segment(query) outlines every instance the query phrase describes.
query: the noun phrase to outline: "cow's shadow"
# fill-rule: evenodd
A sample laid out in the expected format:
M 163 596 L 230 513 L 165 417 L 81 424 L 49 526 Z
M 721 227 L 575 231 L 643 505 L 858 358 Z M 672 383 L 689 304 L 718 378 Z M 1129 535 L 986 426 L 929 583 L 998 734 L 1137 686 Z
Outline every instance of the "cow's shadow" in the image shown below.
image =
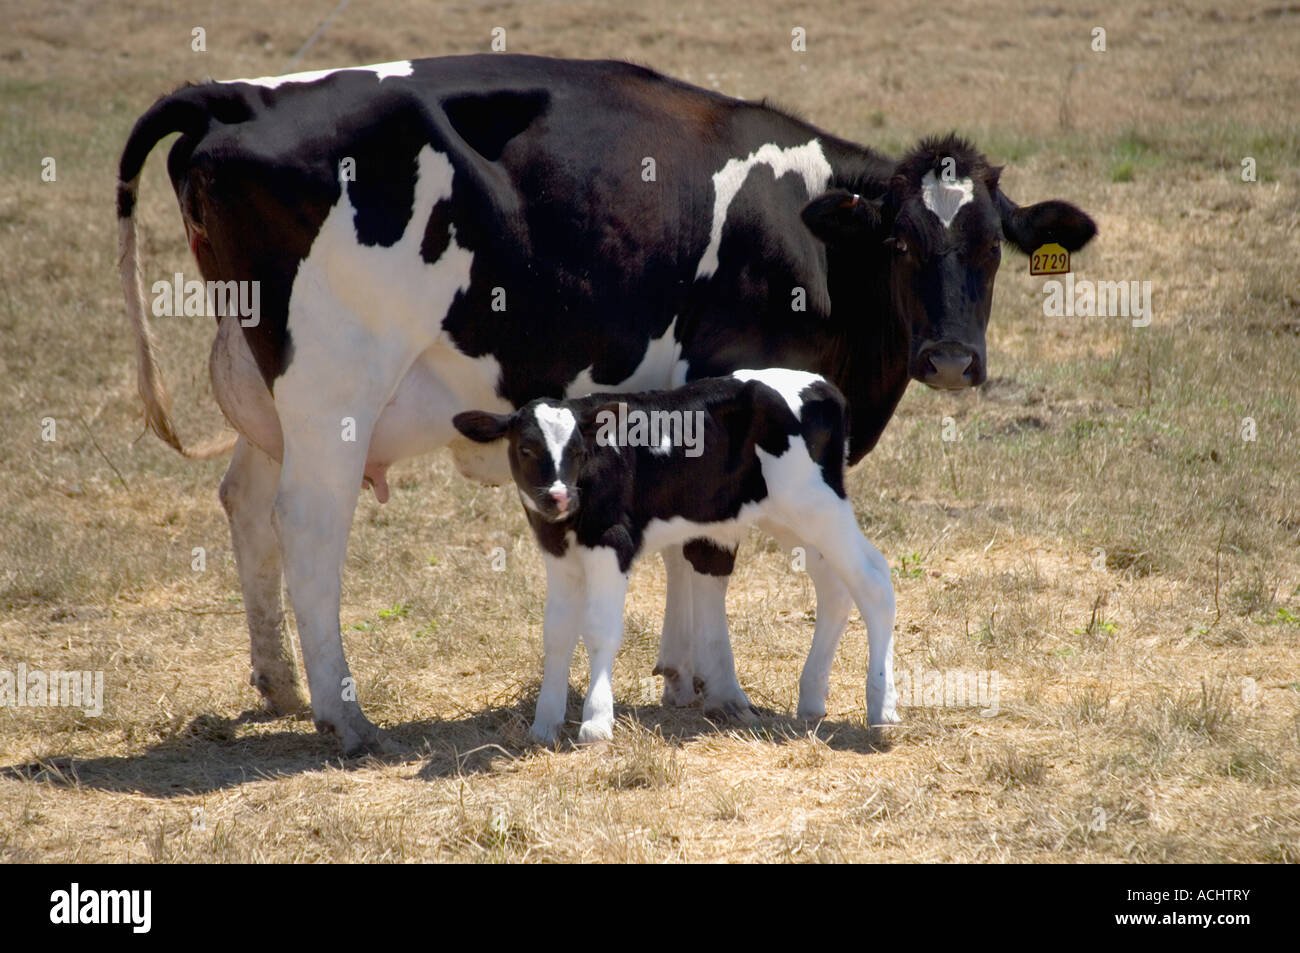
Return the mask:
M 234 718 L 202 713 L 170 738 L 134 755 L 84 758 L 54 755 L 30 763 L 0 766 L 0 777 L 50 784 L 167 798 L 202 794 L 256 782 L 333 768 L 346 770 L 373 764 L 419 764 L 417 777 L 427 781 L 494 771 L 500 759 L 512 760 L 538 751 L 540 746 L 528 740 L 527 730 L 537 701 L 535 691 L 504 704 L 450 718 L 413 721 L 384 728 L 396 749 L 391 753 L 344 760 L 331 738 L 302 732 L 303 719 L 277 719 L 260 711 L 247 711 Z M 697 708 L 677 709 L 650 704 L 615 706 L 619 721 L 614 744 L 629 730 L 649 731 L 674 747 L 699 737 L 733 734 L 775 744 L 806 743 L 812 733 L 831 749 L 866 754 L 887 751 L 891 746 L 889 735 L 850 721 L 824 721 L 815 726 L 771 709 L 759 708 L 754 724 L 708 716 Z M 568 701 L 568 719 L 561 741 L 552 750 L 573 751 L 583 698 L 571 688 Z M 294 725 L 296 730 L 275 730 L 237 737 L 235 728 L 250 723 Z

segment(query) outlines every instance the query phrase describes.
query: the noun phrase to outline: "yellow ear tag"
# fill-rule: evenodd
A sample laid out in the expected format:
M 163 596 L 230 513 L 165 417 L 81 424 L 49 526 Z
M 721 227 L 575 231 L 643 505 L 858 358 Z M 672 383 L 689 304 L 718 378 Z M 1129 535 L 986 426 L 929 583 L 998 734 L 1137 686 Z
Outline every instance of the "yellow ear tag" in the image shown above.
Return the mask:
M 1063 246 L 1053 243 L 1041 245 L 1031 256 L 1031 262 L 1030 275 L 1038 275 L 1064 274 L 1070 272 L 1069 253 Z

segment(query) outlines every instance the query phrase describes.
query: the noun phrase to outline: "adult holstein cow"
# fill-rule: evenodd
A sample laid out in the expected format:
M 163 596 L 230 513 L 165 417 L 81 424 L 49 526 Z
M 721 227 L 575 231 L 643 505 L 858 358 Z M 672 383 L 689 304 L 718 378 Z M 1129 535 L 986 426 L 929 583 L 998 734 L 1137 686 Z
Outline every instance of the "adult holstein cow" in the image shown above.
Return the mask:
M 123 285 L 138 344 L 139 383 L 150 427 L 180 452 L 201 457 L 217 447 L 187 448 L 172 428 L 145 314 L 134 213 L 140 171 L 149 151 L 167 134 L 180 132 L 167 161 L 192 251 L 207 281 L 260 281 L 259 320 L 220 317 L 210 363 L 215 395 L 239 437 L 220 495 L 229 517 L 251 638 L 252 682 L 277 712 L 303 706 L 281 602 L 282 570 L 294 605 L 316 726 L 336 734 L 349 754 L 382 741 L 355 699 L 339 629 L 341 570 L 360 484 L 387 499 L 386 470 L 392 462 L 448 444 L 465 475 L 500 484 L 510 480 L 504 453 L 460 438 L 451 419 L 465 409 L 508 411 L 538 397 L 663 387 L 744 367 L 786 366 L 820 373 L 840 387 L 851 405 L 850 462 L 871 450 L 911 378 L 942 389 L 976 386 L 986 377 L 984 334 L 1003 240 L 1027 252 L 1049 240 L 1077 250 L 1095 234 L 1091 219 L 1063 201 L 1018 208 L 998 187 L 998 174 L 972 146 L 954 137 L 926 140 L 899 162 L 761 104 L 735 100 L 624 63 L 481 54 L 185 87 L 160 100 L 139 119 L 123 151 L 117 197 Z M 734 553 L 697 540 L 666 553 L 669 591 L 659 661 L 666 702 L 748 714 L 726 631 L 724 596 Z M 851 612 L 851 597 L 817 553 L 808 554 L 819 603 L 814 644 L 833 644 Z M 825 689 L 804 673 L 799 712 L 822 714 Z M 893 721 L 893 712 L 869 698 L 872 721 Z

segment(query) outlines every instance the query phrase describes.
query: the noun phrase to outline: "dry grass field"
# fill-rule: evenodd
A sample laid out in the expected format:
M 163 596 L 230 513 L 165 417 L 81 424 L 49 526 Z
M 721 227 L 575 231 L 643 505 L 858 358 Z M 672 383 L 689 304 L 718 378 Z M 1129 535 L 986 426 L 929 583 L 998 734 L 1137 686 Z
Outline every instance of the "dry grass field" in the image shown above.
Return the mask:
M 770 99 L 845 137 L 897 151 L 922 134 L 959 129 L 1007 167 L 1002 186 L 1019 202 L 1068 198 L 1097 218 L 1100 235 L 1073 263 L 1078 278 L 1151 281 L 1155 319 L 1044 317 L 1042 285 L 1021 256 L 1005 255 L 989 337 L 990 382 L 957 396 L 912 386 L 878 448 L 852 472 L 851 491 L 864 530 L 896 567 L 898 671 L 997 672 L 999 710 L 913 705 L 887 734 L 864 727 L 865 630 L 855 615 L 836 660 L 827 720 L 814 727 L 794 720 L 798 671 L 812 635 L 813 586 L 770 541 L 756 533 L 742 550 L 728 605 L 740 680 L 763 711 L 755 726 L 710 723 L 699 710 L 662 710 L 653 667 L 663 609 L 663 565 L 647 559 L 635 573 L 615 685 L 621 725 L 608 747 L 540 749 L 525 741 L 541 670 L 542 568 L 513 492 L 461 480 L 445 452 L 394 467 L 391 502 L 359 501 L 344 582 L 343 635 L 366 711 L 406 749 L 392 758 L 344 764 L 308 719 L 267 719 L 248 680 L 248 641 L 227 528 L 215 493 L 224 462 L 188 463 L 141 430 L 132 345 L 116 274 L 115 164 L 131 123 L 160 94 L 187 80 L 280 73 L 334 0 L 0 4 L 0 667 L 104 671 L 103 715 L 66 708 L 0 708 L 0 858 L 9 861 L 722 861 L 1295 862 L 1300 859 L 1300 276 L 1300 7 L 1279 1 L 1105 3 L 989 0 L 938 7 L 895 0 L 797 5 L 765 0 L 699 3 L 353 1 L 301 58 L 300 69 L 484 50 L 500 25 L 513 52 L 632 59 L 730 94 Z M 198 439 L 222 426 L 206 380 L 209 322 L 168 317 L 154 321 L 183 434 Z M 161 148 L 147 166 L 140 199 L 147 276 L 191 268 Z M 571 718 L 586 684 L 582 650 L 574 666 Z M 790 50 L 793 27 L 807 29 L 808 52 Z M 190 50 L 193 27 L 206 29 L 207 53 Z M 1093 27 L 1106 29 L 1106 52 L 1091 50 Z M 1257 182 L 1242 182 L 1243 158 L 1255 159 Z M 45 156 L 56 159 L 56 181 L 41 180 Z M 493 548 L 506 550 L 505 571 L 491 570 Z M 942 439 L 947 416 L 962 439 Z

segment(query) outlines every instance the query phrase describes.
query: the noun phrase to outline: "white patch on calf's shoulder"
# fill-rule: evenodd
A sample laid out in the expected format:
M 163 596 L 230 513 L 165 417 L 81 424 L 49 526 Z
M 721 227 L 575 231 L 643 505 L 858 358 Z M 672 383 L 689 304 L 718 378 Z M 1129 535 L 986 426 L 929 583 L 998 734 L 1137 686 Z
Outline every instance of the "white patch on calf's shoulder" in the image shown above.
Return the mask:
M 719 252 L 723 230 L 729 206 L 742 187 L 750 172 L 756 165 L 765 164 L 771 167 L 774 177 L 778 179 L 791 171 L 802 176 L 809 200 L 824 191 L 832 175 L 832 170 L 817 139 L 813 139 L 803 145 L 785 148 L 769 143 L 762 146 L 744 159 L 731 159 L 712 178 L 715 194 L 710 239 L 697 268 L 696 279 L 710 277 L 719 267 Z
M 410 60 L 404 60 L 366 66 L 335 68 L 301 72 L 276 76 L 226 80 L 218 81 L 222 83 L 244 83 L 273 89 L 285 83 L 309 83 L 318 81 L 339 72 L 373 72 L 380 81 L 392 77 L 407 77 L 412 75 L 413 69 Z
M 784 368 L 768 368 L 759 370 L 744 369 L 733 372 L 732 376 L 736 379 L 743 381 L 755 380 L 771 388 L 781 395 L 795 415 L 799 416 L 803 401 L 801 397 L 802 392 L 810 385 L 825 381 L 821 376 L 807 371 Z
M 973 201 L 973 182 L 968 176 L 951 182 L 946 182 L 935 175 L 934 170 L 929 170 L 921 180 L 921 193 L 924 206 L 938 218 L 945 228 L 949 228 L 961 208 Z
M 555 467 L 559 470 L 564 449 L 576 428 L 576 420 L 572 412 L 567 407 L 553 407 L 546 404 L 540 404 L 535 409 L 534 413 Z

